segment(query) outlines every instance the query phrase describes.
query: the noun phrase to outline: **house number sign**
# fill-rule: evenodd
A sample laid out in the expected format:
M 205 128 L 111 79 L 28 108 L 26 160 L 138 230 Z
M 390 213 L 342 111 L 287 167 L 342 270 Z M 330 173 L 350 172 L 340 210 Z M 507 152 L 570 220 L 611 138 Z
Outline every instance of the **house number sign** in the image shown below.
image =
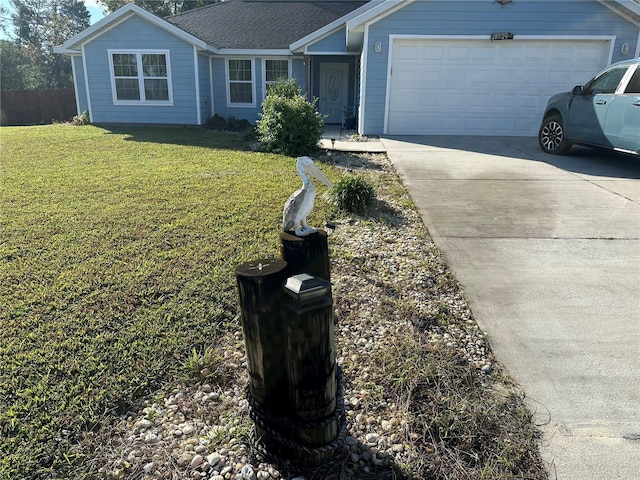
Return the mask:
M 506 40 L 510 40 L 514 39 L 514 34 L 509 32 L 497 32 L 491 34 L 491 41 Z

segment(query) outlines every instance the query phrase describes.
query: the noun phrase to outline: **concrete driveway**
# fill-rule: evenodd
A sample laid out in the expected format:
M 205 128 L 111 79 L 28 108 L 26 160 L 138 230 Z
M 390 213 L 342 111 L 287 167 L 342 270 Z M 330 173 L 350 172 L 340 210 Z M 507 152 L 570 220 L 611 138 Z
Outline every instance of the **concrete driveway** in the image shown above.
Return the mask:
M 640 479 L 640 159 L 575 147 L 569 156 L 557 157 L 540 152 L 535 138 L 439 137 L 386 137 L 382 142 L 419 209 L 423 219 L 465 291 L 471 307 L 482 329 L 488 334 L 494 353 L 524 390 L 544 434 L 542 449 L 552 477 L 564 480 Z

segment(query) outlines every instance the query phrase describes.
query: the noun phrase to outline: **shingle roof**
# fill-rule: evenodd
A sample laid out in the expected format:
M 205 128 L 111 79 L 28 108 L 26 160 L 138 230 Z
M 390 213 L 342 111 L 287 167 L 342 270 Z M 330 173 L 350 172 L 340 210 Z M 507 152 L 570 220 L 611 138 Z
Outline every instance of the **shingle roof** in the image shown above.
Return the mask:
M 218 49 L 287 49 L 289 45 L 362 6 L 369 1 L 307 0 L 226 0 L 221 2 L 165 18 L 165 20 Z

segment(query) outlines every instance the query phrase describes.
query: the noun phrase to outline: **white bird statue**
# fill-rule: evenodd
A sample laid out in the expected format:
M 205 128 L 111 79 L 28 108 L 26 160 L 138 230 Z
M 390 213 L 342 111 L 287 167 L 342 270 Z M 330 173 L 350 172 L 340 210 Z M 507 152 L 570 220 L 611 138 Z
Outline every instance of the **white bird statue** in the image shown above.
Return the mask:
M 320 181 L 331 188 L 332 184 L 313 162 L 311 158 L 305 156 L 297 158 L 297 171 L 302 180 L 303 184 L 301 188 L 294 192 L 285 204 L 283 212 L 283 228 L 286 233 L 293 228 L 297 236 L 305 236 L 317 231 L 317 230 L 307 225 L 306 219 L 312 210 L 314 205 L 316 188 L 309 175 Z

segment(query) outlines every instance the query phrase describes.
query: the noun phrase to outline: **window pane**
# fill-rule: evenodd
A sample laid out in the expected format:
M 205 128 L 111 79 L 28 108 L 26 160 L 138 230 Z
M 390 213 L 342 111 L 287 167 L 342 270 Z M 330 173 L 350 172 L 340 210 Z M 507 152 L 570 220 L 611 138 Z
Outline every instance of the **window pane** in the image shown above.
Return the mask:
M 625 68 L 615 68 L 605 73 L 593 81 L 589 86 L 587 93 L 592 94 L 597 93 L 610 94 L 614 93 L 617 87 L 628 68 L 624 67 Z
M 123 76 L 138 76 L 137 69 L 136 54 L 113 54 L 113 60 L 114 74 L 116 77 Z
M 142 59 L 143 73 L 144 77 L 167 77 L 166 58 L 164 54 L 143 54 Z
M 251 72 L 251 60 L 229 60 L 229 79 L 232 81 L 252 81 Z
M 117 100 L 139 100 L 140 98 L 139 87 L 137 79 L 129 79 L 115 78 Z
M 640 68 L 637 68 L 630 81 L 625 91 L 625 93 L 640 93 Z
M 160 79 L 144 79 L 145 93 L 145 97 L 147 101 L 154 100 L 169 100 L 168 89 L 168 85 L 166 80 Z
M 279 80 L 288 78 L 288 60 L 268 60 L 265 62 L 266 68 L 266 82 L 274 82 Z
M 232 103 L 252 103 L 252 85 L 249 83 L 230 83 L 230 99 Z

